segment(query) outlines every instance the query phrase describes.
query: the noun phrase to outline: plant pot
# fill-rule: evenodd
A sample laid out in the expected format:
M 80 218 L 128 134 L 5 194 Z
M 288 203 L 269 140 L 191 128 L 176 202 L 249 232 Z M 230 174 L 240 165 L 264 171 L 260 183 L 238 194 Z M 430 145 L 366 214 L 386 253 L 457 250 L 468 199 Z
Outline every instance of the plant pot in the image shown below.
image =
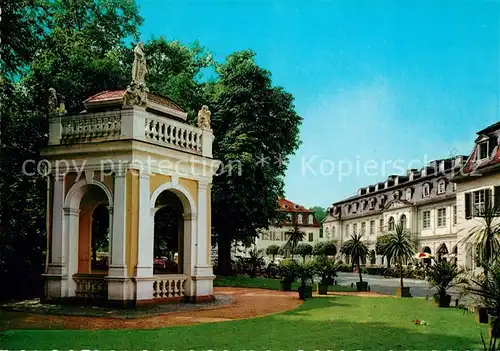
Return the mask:
M 329 284 L 323 284 L 319 283 L 317 289 L 318 294 L 321 295 L 327 295 L 328 289 Z
M 304 285 L 306 286 L 301 286 L 298 288 L 299 298 L 303 300 L 304 300 L 307 298 L 312 298 L 312 294 L 313 288 L 311 285 Z
M 402 287 L 404 288 L 398 287 L 396 291 L 396 297 L 401 298 L 407 297 L 411 297 L 410 291 L 410 287 Z
M 292 289 L 292 282 L 290 281 L 286 281 L 282 280 L 281 282 L 280 280 L 280 290 L 283 291 L 291 291 Z
M 479 307 L 478 309 L 477 307 L 475 314 L 476 318 L 476 322 L 484 324 L 488 323 L 489 321 L 487 309 L 483 307 Z
M 434 297 L 435 304 L 439 307 L 444 308 L 446 308 L 450 306 L 451 302 L 451 295 L 443 295 L 435 294 Z
M 357 291 L 368 291 L 368 282 L 356 282 L 356 285 Z
M 490 338 L 499 338 L 500 336 L 500 320 L 498 321 L 496 321 L 498 317 L 494 316 L 489 316 L 489 334 Z

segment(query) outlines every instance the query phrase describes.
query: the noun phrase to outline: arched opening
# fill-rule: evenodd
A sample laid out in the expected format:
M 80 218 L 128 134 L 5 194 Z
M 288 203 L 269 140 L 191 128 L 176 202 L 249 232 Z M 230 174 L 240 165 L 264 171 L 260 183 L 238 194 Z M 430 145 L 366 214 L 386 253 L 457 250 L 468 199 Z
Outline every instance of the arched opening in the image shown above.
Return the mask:
M 406 215 L 402 214 L 404 215 L 401 215 L 400 220 L 400 224 L 402 228 L 407 228 L 407 220 Z
M 109 265 L 110 227 L 110 220 L 109 203 L 107 195 L 100 187 L 91 184 L 80 187 L 83 194 L 79 205 L 78 232 L 78 273 L 85 274 L 107 274 Z
M 449 252 L 445 243 L 442 243 L 437 250 L 437 262 L 441 262 L 442 261 L 446 262 L 447 260 L 446 256 L 447 256 Z
M 422 249 L 422 252 L 427 253 L 430 255 L 432 253 L 430 247 L 427 246 Z M 426 265 L 430 265 L 431 263 L 431 258 L 425 258 L 423 261 L 424 264 Z
M 92 214 L 91 246 L 91 272 L 107 273 L 109 265 L 109 249 L 110 237 L 109 228 L 110 230 L 109 221 L 110 218 L 107 204 L 101 203 L 95 208 Z
M 155 204 L 156 211 L 154 217 L 154 251 L 153 274 L 183 274 L 183 268 L 184 236 L 184 221 L 183 216 L 184 210 L 182 202 L 177 195 L 170 191 L 164 190 L 157 198 Z
M 390 231 L 394 230 L 395 224 L 394 218 L 392 217 L 390 217 L 388 221 L 388 230 Z

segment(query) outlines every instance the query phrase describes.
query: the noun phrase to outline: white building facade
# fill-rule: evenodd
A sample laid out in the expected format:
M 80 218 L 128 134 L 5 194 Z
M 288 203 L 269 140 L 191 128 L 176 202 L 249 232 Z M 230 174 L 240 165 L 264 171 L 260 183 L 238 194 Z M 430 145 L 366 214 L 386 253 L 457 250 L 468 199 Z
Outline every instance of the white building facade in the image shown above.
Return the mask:
M 435 160 L 421 170 L 413 169 L 408 170 L 406 175 L 391 175 L 385 181 L 359 189 L 357 195 L 335 203 L 329 208 L 327 216 L 323 222 L 323 228 L 326 236 L 330 236 L 337 244 L 338 248 L 354 234 L 363 234 L 370 251 L 367 264 L 383 264 L 383 257 L 376 254 L 376 246 L 377 238 L 393 230 L 396 223 L 400 223 L 409 230 L 418 251 L 429 253 L 439 259 L 455 260 L 457 253 L 458 212 L 456 205 L 456 186 L 451 180 L 452 176 L 462 168 L 467 157 L 461 156 L 451 159 Z M 341 257 L 339 252 L 339 258 L 345 261 L 346 257 Z

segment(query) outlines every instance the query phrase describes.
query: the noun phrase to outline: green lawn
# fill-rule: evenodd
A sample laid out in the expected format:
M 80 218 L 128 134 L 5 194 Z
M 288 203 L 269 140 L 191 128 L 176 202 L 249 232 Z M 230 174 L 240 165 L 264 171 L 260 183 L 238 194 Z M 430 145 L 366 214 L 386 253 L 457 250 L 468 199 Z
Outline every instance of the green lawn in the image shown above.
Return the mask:
M 214 286 L 225 287 L 237 287 L 254 288 L 258 288 L 276 290 L 280 290 L 280 280 L 262 277 L 257 277 L 253 278 L 246 276 L 233 276 L 225 277 L 219 276 L 214 281 Z M 356 288 L 352 288 L 347 286 L 336 285 L 338 286 L 329 286 L 329 291 L 356 291 Z M 295 282 L 291 285 L 293 290 L 297 290 L 299 283 Z M 316 286 L 313 287 L 316 289 Z
M 150 330 L 76 331 L 64 330 L 8 330 L 0 337 L 0 349 L 126 349 L 130 350 L 145 349 L 184 350 L 188 349 L 235 350 L 326 350 L 367 350 L 371 349 L 384 350 L 398 350 L 402 349 L 419 350 L 451 350 L 480 349 L 480 331 L 487 335 L 487 327 L 476 323 L 472 315 L 453 308 L 447 309 L 439 309 L 430 302 L 422 299 L 366 298 L 351 296 L 335 296 L 326 298 L 319 297 L 308 300 L 296 310 L 271 316 L 245 320 Z M 415 319 L 425 320 L 430 326 L 417 326 L 411 322 Z

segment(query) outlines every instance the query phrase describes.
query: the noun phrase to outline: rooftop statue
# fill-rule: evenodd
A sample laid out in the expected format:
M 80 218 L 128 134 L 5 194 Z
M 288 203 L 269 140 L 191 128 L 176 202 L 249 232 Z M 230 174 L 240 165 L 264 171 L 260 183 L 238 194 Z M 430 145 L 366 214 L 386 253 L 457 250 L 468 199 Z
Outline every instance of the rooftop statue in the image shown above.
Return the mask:
M 127 88 L 126 93 L 124 97 L 124 105 L 135 105 L 144 106 L 146 105 L 147 95 L 148 89 L 145 82 L 145 75 L 148 73 L 144 51 L 143 50 L 145 45 L 141 42 L 139 42 L 134 49 L 134 60 L 132 68 L 132 80 L 131 84 Z
M 209 110 L 207 105 L 203 105 L 201 109 L 198 113 L 198 120 L 197 124 L 199 128 L 210 129 L 211 129 L 211 113 Z

